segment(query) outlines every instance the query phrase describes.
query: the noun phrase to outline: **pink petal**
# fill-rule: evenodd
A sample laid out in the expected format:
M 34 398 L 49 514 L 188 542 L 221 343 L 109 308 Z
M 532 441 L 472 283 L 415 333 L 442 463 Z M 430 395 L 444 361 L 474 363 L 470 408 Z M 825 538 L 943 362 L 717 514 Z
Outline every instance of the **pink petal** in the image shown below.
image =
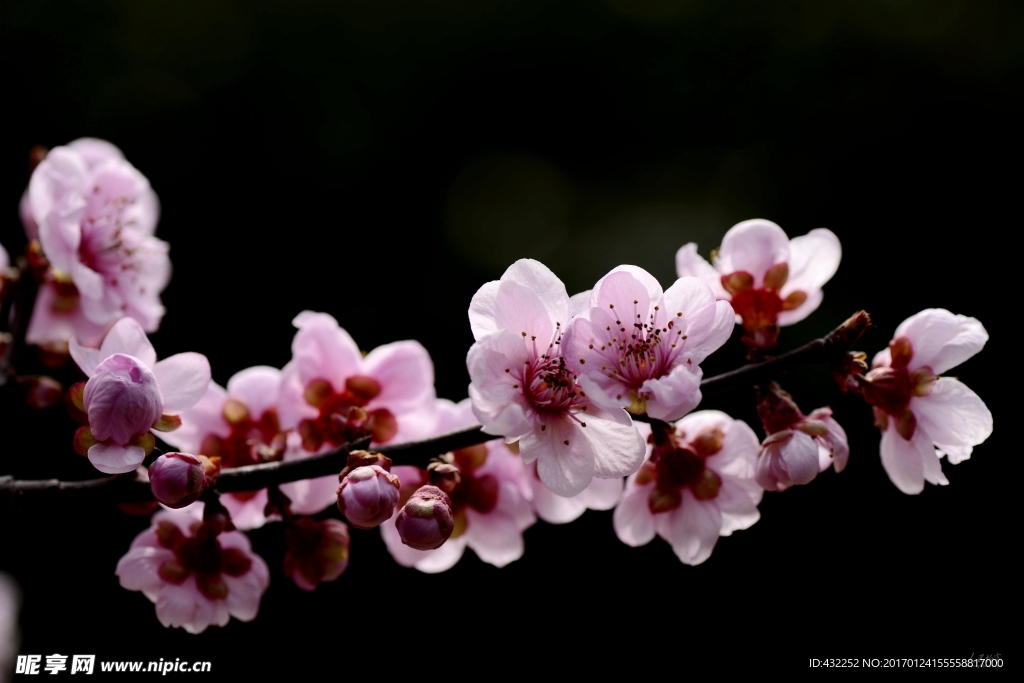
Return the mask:
M 282 484 L 281 489 L 292 501 L 292 511 L 296 514 L 311 515 L 316 514 L 338 502 L 336 492 L 339 484 L 337 475 L 328 475 L 328 476 Z
M 680 507 L 656 517 L 657 532 L 669 542 L 678 558 L 685 564 L 694 565 L 702 563 L 710 556 L 722 530 L 722 515 L 713 501 L 698 501 L 689 489 L 683 489 L 682 494 L 682 503 Z
M 763 285 L 764 277 L 768 270 L 778 263 L 787 262 L 789 258 L 789 239 L 779 226 L 772 222 L 762 219 L 753 219 L 739 223 L 729 230 L 724 237 L 715 265 L 719 272 L 726 275 L 739 271 L 745 271 L 753 276 L 755 288 Z
M 211 434 L 224 438 L 230 435 L 231 429 L 223 417 L 223 407 L 228 395 L 223 388 L 211 382 L 202 398 L 194 406 L 181 412 L 182 425 L 174 431 L 161 433 L 161 439 L 183 452 L 197 454 L 202 450 L 203 439 Z
M 379 405 L 389 407 L 393 412 L 405 409 L 421 409 L 432 410 L 432 405 L 435 398 L 434 387 L 434 368 L 428 352 L 418 341 L 400 341 L 381 346 L 370 352 L 364 360 L 362 373 L 373 378 L 380 384 L 381 392 L 373 401 L 374 406 Z
M 752 478 L 746 479 L 735 479 L 723 477 L 719 492 L 714 501 L 722 516 L 722 526 L 719 535 L 726 536 L 731 535 L 732 531 L 747 529 L 759 520 L 760 516 L 756 506 L 761 500 L 764 491 Z
M 496 299 L 497 306 L 496 321 L 499 328 L 524 337 L 528 341 L 533 341 L 541 349 L 545 349 L 552 340 L 555 324 L 537 293 L 517 283 L 509 281 L 502 281 L 499 287 Z M 567 316 L 561 322 L 566 325 L 569 321 Z
M 654 485 L 650 483 L 641 487 L 627 487 L 626 492 L 613 514 L 613 525 L 617 536 L 624 543 L 632 547 L 643 546 L 655 537 L 655 516 L 649 509 L 649 497 Z
M 469 307 L 469 317 L 471 329 L 476 341 L 499 330 L 496 320 L 497 310 L 496 298 L 501 281 L 492 281 L 485 284 L 474 294 Z
M 985 403 L 968 387 L 956 379 L 944 377 L 938 379 L 929 395 L 912 399 L 911 406 L 919 427 L 924 428 L 930 438 L 936 443 L 962 447 L 978 445 L 985 441 L 992 432 L 993 418 Z
M 553 524 L 563 524 L 577 519 L 587 509 L 581 498 L 582 494 L 572 497 L 564 497 L 551 492 L 538 478 L 531 481 L 533 493 L 533 502 L 537 515 L 546 522 Z M 611 480 L 596 480 L 592 481 L 611 481 Z
M 605 479 L 620 479 L 636 472 L 643 463 L 646 453 L 646 444 L 644 439 L 632 424 L 626 425 L 607 419 L 601 419 L 594 413 L 583 414 L 587 427 L 577 427 L 571 431 L 584 439 L 577 438 L 576 441 L 588 440 L 594 459 L 594 477 Z M 583 488 L 590 485 L 588 480 Z M 566 434 L 564 438 L 572 438 Z
M 676 257 L 676 269 L 678 277 L 696 277 L 702 280 L 711 287 L 717 300 L 729 300 L 730 296 L 721 285 L 720 273 L 702 257 L 697 254 L 697 245 L 693 243 L 688 243 L 678 250 Z
M 345 379 L 360 372 L 362 357 L 356 344 L 345 330 L 341 328 L 333 317 L 327 314 L 304 311 L 293 320 L 293 324 L 299 328 L 292 345 L 293 360 L 302 388 L 310 381 L 320 378 L 328 380 L 336 390 L 344 389 Z
M 794 238 L 789 242 L 789 277 L 780 294 L 783 298 L 793 291 L 800 290 L 809 293 L 820 289 L 837 271 L 841 258 L 841 247 L 838 237 L 828 229 L 821 228 L 810 231 L 807 235 Z
M 712 353 L 725 344 L 732 335 L 736 322 L 736 316 L 730 303 L 726 301 L 718 301 L 714 308 L 714 314 L 711 324 L 704 332 L 703 338 L 695 340 L 688 339 L 686 349 L 692 358 L 694 363 L 701 363 Z
M 615 507 L 623 493 L 623 480 L 619 478 L 604 479 L 595 477 L 588 486 L 577 497 L 588 509 L 599 510 L 607 510 Z
M 222 578 L 228 588 L 228 594 L 224 601 L 225 605 L 231 616 L 243 621 L 250 621 L 256 617 L 262 595 L 269 585 L 269 570 L 265 562 L 260 556 L 253 554 L 248 554 L 252 564 L 248 572 L 238 577 L 222 574 Z
M 468 524 L 466 532 L 468 546 L 484 561 L 497 567 L 502 567 L 522 557 L 524 550 L 523 536 L 514 519 L 506 514 L 483 514 L 471 509 L 465 509 Z
M 592 291 L 590 305 L 603 310 L 609 309 L 609 305 L 615 306 L 615 315 L 628 317 L 624 318 L 631 323 L 636 321 L 636 313 L 641 313 L 643 322 L 647 322 L 647 315 L 652 303 L 657 301 L 662 297 L 663 291 L 656 279 L 646 271 L 636 266 L 624 265 L 617 267 L 599 280 Z
M 171 550 L 160 547 L 141 546 L 130 549 L 127 554 L 118 561 L 115 571 L 121 586 L 128 590 L 149 592 L 158 590 L 165 583 L 158 574 L 160 566 L 166 561 L 174 559 L 175 555 Z
M 259 528 L 266 524 L 269 520 L 265 515 L 265 510 L 268 500 L 268 494 L 266 489 L 261 489 L 251 498 L 242 500 L 231 494 L 224 494 L 220 496 L 220 501 L 228 511 L 236 527 L 241 530 L 249 530 Z
M 444 572 L 453 567 L 462 557 L 468 542 L 466 535 L 454 539 L 450 539 L 438 548 L 424 553 L 425 557 L 418 560 L 414 565 L 416 569 L 422 572 L 431 574 Z
M 510 266 L 501 277 L 501 282 L 513 282 L 533 292 L 539 299 L 547 312 L 547 317 L 551 322 L 558 321 L 564 327 L 570 320 L 568 302 L 568 296 L 564 285 L 554 273 L 540 262 L 529 259 L 521 259 Z
M 153 367 L 163 398 L 164 409 L 167 414 L 176 414 L 195 405 L 205 394 L 211 380 L 211 373 L 209 363 L 205 356 L 192 352 L 176 354 L 157 363 Z
M 891 481 L 905 494 L 918 494 L 923 490 L 925 481 L 925 470 L 924 459 L 929 458 L 938 460 L 935 450 L 922 429 L 916 429 L 911 441 L 903 439 L 896 431 L 890 420 L 890 427 L 881 434 L 880 452 L 883 466 Z
M 276 406 L 282 378 L 282 372 L 278 369 L 266 366 L 254 366 L 238 372 L 229 379 L 227 385 L 227 393 L 245 403 L 252 418 L 257 420 L 269 409 Z
M 671 422 L 680 419 L 699 405 L 701 401 L 700 385 L 702 373 L 700 368 L 695 365 L 680 364 L 673 368 L 669 374 L 663 377 L 645 381 L 640 391 L 647 396 L 647 414 L 652 418 Z
M 143 449 L 137 446 L 121 446 L 108 440 L 107 442 L 98 443 L 89 448 L 88 455 L 89 460 L 97 470 L 109 474 L 117 474 L 130 472 L 142 464 L 145 457 Z
M 944 347 L 958 335 L 959 323 L 955 315 L 943 309 L 926 309 L 905 320 L 897 329 L 894 338 L 905 337 L 911 342 L 913 353 L 909 368 L 914 369 L 924 366 L 931 366 L 934 361 L 940 358 Z
M 98 347 L 106 333 L 107 326 L 93 323 L 84 316 L 80 305 L 67 312 L 53 310 L 57 297 L 57 289 L 55 283 L 43 283 L 40 287 L 29 323 L 26 340 L 30 344 L 40 345 L 66 343 L 77 339 L 76 346 Z M 86 364 L 94 368 L 104 358 L 97 358 L 93 360 L 85 360 Z M 99 348 L 87 348 L 85 355 L 99 355 Z
M 956 314 L 957 328 L 956 334 L 946 342 L 930 363 L 932 370 L 937 374 L 943 373 L 959 365 L 977 353 L 983 348 L 989 337 L 987 331 L 977 319 Z
M 590 308 L 590 301 L 592 293 L 592 290 L 587 290 L 574 295 L 569 298 L 569 313 L 571 317 L 575 317 L 579 315 L 589 308 Z
M 156 364 L 156 353 L 140 324 L 132 318 L 120 318 L 109 330 L 100 348 L 101 361 L 105 358 L 116 353 L 120 353 L 133 356 L 151 368 Z
M 119 148 L 107 141 L 95 138 L 83 137 L 70 142 L 65 146 L 78 153 L 89 168 L 94 168 L 111 159 L 124 160 L 123 154 Z
M 556 494 L 566 496 L 573 496 L 585 489 L 595 474 L 595 455 L 593 445 L 589 439 L 580 432 L 584 430 L 569 419 L 550 420 L 543 432 L 539 426 L 519 440 L 520 452 L 526 462 L 537 460 L 538 475 L 543 483 Z
M 786 326 L 794 324 L 803 320 L 816 310 L 823 301 L 823 293 L 821 289 L 817 289 L 806 292 L 807 296 L 806 300 L 796 308 L 786 311 L 780 311 L 777 316 L 777 321 L 780 326 Z
M 471 380 L 469 392 L 473 405 L 473 411 L 487 433 L 516 438 L 533 428 L 520 402 L 524 401 L 523 388 L 514 386 L 517 382 L 505 369 L 522 367 L 528 357 L 523 341 L 519 336 L 507 331 L 502 331 L 473 344 L 468 355 L 467 364 Z

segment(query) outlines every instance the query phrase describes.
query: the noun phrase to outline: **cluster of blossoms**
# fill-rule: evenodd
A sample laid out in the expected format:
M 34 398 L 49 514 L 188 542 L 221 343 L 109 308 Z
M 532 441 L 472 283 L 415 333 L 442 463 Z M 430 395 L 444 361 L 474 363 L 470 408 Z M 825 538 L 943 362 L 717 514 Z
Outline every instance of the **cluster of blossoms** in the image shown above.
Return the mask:
M 7 296 L 19 277 L 31 277 L 39 289 L 24 339 L 52 357 L 68 353 L 85 378 L 66 389 L 50 377 L 29 393 L 34 406 L 65 394 L 70 413 L 80 424 L 72 444 L 99 472 L 146 481 L 161 510 L 116 566 L 121 585 L 153 600 L 160 623 L 198 633 L 212 625 L 254 618 L 270 577 L 266 562 L 253 553 L 244 531 L 281 521 L 287 546 L 282 571 L 305 591 L 339 578 L 349 564 L 350 528 L 379 531 L 395 562 L 425 572 L 445 572 L 470 549 L 483 561 L 501 567 L 524 555 L 524 531 L 538 520 L 567 524 L 588 509 L 609 510 L 618 539 L 635 547 L 661 536 L 684 564 L 707 561 L 719 538 L 755 524 L 762 495 L 807 484 L 829 467 L 841 473 L 851 456 L 846 434 L 828 406 L 803 413 L 791 395 L 774 381 L 760 387 L 757 408 L 764 439 L 744 422 L 701 406 L 702 362 L 726 343 L 739 323 L 750 360 L 761 360 L 776 345 L 780 327 L 800 321 L 821 305 L 822 287 L 838 269 L 841 252 L 837 236 L 823 228 L 791 240 L 772 222 L 752 219 L 730 229 L 710 264 L 688 243 L 677 254 L 678 279 L 665 287 L 637 265 L 619 265 L 587 291 L 571 296 L 556 275 L 540 262 L 522 259 L 476 292 L 467 311 L 475 341 L 468 352 L 469 397 L 457 404 L 435 396 L 433 362 L 418 341 L 395 341 L 364 354 L 332 315 L 305 311 L 296 316 L 291 361 L 280 369 L 260 365 L 237 372 L 223 387 L 212 381 L 210 364 L 200 353 L 181 353 L 159 361 L 146 333 L 155 331 L 164 312 L 158 297 L 170 273 L 167 245 L 154 237 L 159 203 L 145 178 L 109 143 L 85 138 L 50 151 L 34 171 L 20 208 L 29 242 L 21 276 L 0 246 L 0 295 Z M 869 371 L 863 353 L 849 351 L 831 368 L 843 389 L 863 395 L 881 432 L 882 467 L 901 492 L 920 493 L 925 483 L 947 484 L 939 459 L 961 462 L 992 432 L 992 418 L 981 399 L 956 379 L 939 376 L 980 351 L 988 336 L 978 320 L 932 308 L 907 319 Z M 347 459 L 340 473 L 263 480 L 248 490 L 217 485 L 227 471 L 272 473 L 323 462 L 340 454 Z M 430 451 L 430 462 L 392 462 L 415 444 Z M 344 519 L 315 517 L 331 507 Z M 157 450 L 157 436 L 174 450 Z

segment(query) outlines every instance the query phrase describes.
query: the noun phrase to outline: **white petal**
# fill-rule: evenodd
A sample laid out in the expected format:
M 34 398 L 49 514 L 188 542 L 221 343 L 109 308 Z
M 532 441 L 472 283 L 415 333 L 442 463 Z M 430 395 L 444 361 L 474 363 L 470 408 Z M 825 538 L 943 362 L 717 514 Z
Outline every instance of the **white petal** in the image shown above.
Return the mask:
M 520 439 L 520 451 L 525 461 L 537 460 L 538 475 L 543 483 L 556 494 L 566 496 L 574 496 L 586 488 L 595 474 L 595 454 L 592 442 L 581 433 L 585 430 L 566 418 L 557 420 L 550 420 L 543 431 L 538 427 Z
M 699 278 L 709 285 L 719 300 L 727 300 L 731 298 L 721 285 L 720 273 L 709 263 L 703 258 L 697 254 L 697 245 L 693 243 L 688 243 L 678 250 L 676 257 L 676 268 L 678 277 L 690 276 Z
M 91 446 L 88 451 L 88 458 L 96 469 L 107 474 L 118 474 L 130 472 L 142 464 L 145 457 L 143 449 L 137 446 L 121 446 L 112 442 L 102 442 Z
M 499 330 L 496 320 L 496 299 L 500 281 L 492 281 L 485 284 L 474 294 L 469 307 L 469 316 L 470 324 L 475 340 L 479 341 L 482 338 Z
M 510 516 L 493 511 L 487 515 L 468 508 L 465 512 L 468 524 L 466 532 L 468 545 L 483 561 L 498 567 L 502 567 L 522 557 L 524 550 L 523 534 L 515 522 Z
M 935 443 L 965 447 L 978 445 L 985 441 L 992 432 L 993 424 L 992 415 L 980 397 L 957 379 L 943 377 L 938 379 L 928 395 L 912 399 L 911 406 L 919 427 L 923 427 Z
M 533 292 L 540 300 L 548 312 L 549 321 L 560 322 L 564 327 L 570 319 L 569 311 L 568 296 L 564 285 L 553 272 L 540 262 L 529 259 L 521 259 L 510 266 L 501 277 L 501 282 L 514 282 Z
M 125 317 L 118 320 L 107 333 L 100 348 L 101 360 L 106 358 L 116 353 L 120 353 L 133 356 L 151 368 L 156 364 L 156 353 L 140 324 L 133 319 Z
M 175 414 L 192 407 L 204 396 L 211 381 L 211 372 L 208 360 L 201 353 L 185 352 L 168 357 L 152 366 L 163 400 L 164 411 L 168 414 Z
M 753 276 L 755 288 L 762 286 L 765 274 L 776 264 L 789 261 L 789 239 L 779 226 L 772 222 L 762 219 L 753 219 L 736 224 L 725 235 L 715 263 L 716 268 L 723 274 L 730 274 L 737 271 L 745 271 Z
M 955 315 L 943 309 L 926 309 L 905 320 L 897 329 L 893 338 L 906 337 L 911 343 L 913 353 L 909 367 L 915 369 L 924 366 L 931 366 L 934 361 L 941 356 L 944 347 L 955 338 L 959 330 L 959 324 Z
M 649 542 L 655 536 L 655 516 L 650 510 L 648 504 L 650 493 L 653 488 L 653 482 L 643 487 L 629 487 L 613 514 L 613 525 L 617 536 L 624 543 L 632 547 L 642 546 Z
M 577 498 L 583 502 L 588 509 L 599 510 L 607 510 L 615 507 L 623 493 L 623 480 L 619 478 L 606 479 L 594 478 L 591 483 Z
M 882 433 L 880 452 L 883 466 L 891 481 L 905 494 L 917 494 L 923 490 L 925 481 L 925 458 L 938 459 L 935 450 L 922 429 L 917 428 L 911 440 L 906 440 L 896 432 L 895 426 L 891 424 L 888 430 Z
M 686 349 L 695 363 L 701 363 L 712 353 L 725 344 L 732 335 L 736 322 L 736 316 L 730 303 L 726 301 L 717 301 L 714 316 L 711 326 L 706 330 L 704 338 L 695 342 L 688 339 Z
M 828 229 L 821 228 L 810 231 L 807 235 L 794 238 L 790 241 L 789 276 L 786 284 L 780 293 L 783 298 L 792 291 L 799 290 L 809 294 L 813 291 L 819 290 L 837 271 L 841 258 L 841 247 L 838 237 Z
M 657 519 L 659 534 L 669 542 L 678 558 L 685 564 L 694 565 L 702 563 L 710 556 L 722 530 L 722 515 L 713 501 L 698 501 L 689 489 L 683 489 L 682 494 L 682 503 L 680 507 L 664 514 L 665 520 Z
M 499 328 L 521 336 L 537 345 L 537 349 L 545 349 L 553 341 L 552 334 L 555 328 L 554 322 L 540 297 L 533 291 L 518 283 L 509 281 L 500 283 L 496 298 L 497 311 L 495 320 Z M 567 314 L 563 324 L 568 322 Z
M 590 300 L 591 307 L 607 308 L 609 303 L 621 306 L 631 303 L 635 297 L 639 302 L 638 307 L 645 315 L 651 302 L 655 302 L 660 299 L 663 293 L 662 287 L 654 277 L 644 269 L 630 265 L 620 265 L 601 278 L 593 288 Z
M 987 331 L 977 319 L 956 314 L 957 326 L 957 331 L 953 338 L 946 342 L 930 363 L 932 370 L 937 374 L 943 373 L 959 365 L 977 353 L 983 348 L 989 337 Z

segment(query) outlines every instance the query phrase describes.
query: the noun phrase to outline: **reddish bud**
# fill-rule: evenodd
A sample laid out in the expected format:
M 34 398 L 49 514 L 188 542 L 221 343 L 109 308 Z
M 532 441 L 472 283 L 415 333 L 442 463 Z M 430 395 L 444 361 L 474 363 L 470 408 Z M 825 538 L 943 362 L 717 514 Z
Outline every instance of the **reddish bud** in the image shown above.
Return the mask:
M 428 479 L 430 484 L 439 488 L 447 494 L 451 494 L 462 480 L 459 468 L 453 464 L 442 462 L 431 462 L 427 469 L 428 473 Z
M 428 485 L 419 488 L 399 512 L 396 519 L 396 526 L 403 543 L 417 550 L 431 550 L 440 547 L 452 534 L 454 527 L 451 501 L 447 495 L 437 487 Z
M 400 483 L 398 477 L 378 466 L 373 465 L 356 468 L 344 477 L 338 490 L 338 508 L 354 527 L 365 529 L 375 528 L 392 517 L 400 496 Z
M 189 454 L 174 452 L 164 454 L 157 458 L 149 468 L 150 486 L 155 498 L 160 502 L 170 508 L 181 508 L 193 503 L 201 496 L 207 485 L 206 466 L 200 458 Z

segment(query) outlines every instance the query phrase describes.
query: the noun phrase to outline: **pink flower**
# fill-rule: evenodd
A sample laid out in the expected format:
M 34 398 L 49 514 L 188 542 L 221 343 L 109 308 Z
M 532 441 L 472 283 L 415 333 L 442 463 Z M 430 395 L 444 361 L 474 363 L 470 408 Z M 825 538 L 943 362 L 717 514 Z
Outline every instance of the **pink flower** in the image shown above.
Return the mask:
M 356 468 L 343 478 L 337 492 L 339 510 L 353 526 L 363 529 L 375 528 L 392 517 L 400 496 L 400 483 L 399 478 L 377 465 Z
M 657 534 L 670 543 L 675 553 L 684 564 L 699 565 L 709 557 L 719 537 L 750 526 L 760 518 L 757 508 L 763 493 L 755 480 L 755 467 L 759 445 L 753 431 L 743 422 L 716 411 L 698 411 L 683 418 L 670 433 L 654 433 L 651 457 L 638 472 L 627 480 L 625 493 L 613 516 L 614 529 L 621 541 L 634 547 L 646 544 Z
M 577 383 L 579 370 L 562 355 L 562 334 L 570 318 L 569 298 L 561 281 L 539 262 L 523 259 L 510 266 L 500 280 L 485 284 L 474 296 L 468 313 L 476 341 L 468 353 L 467 363 L 471 380 L 469 389 L 473 411 L 487 433 L 504 436 L 507 442 L 519 441 L 520 456 L 527 464 L 536 460 L 540 478 L 556 495 L 573 496 L 584 490 L 594 478 L 619 478 L 636 470 L 642 464 L 645 444 L 622 408 L 605 409 L 596 404 Z
M 433 365 L 427 352 L 417 341 L 401 341 L 379 347 L 363 357 L 355 343 L 330 315 L 305 311 L 294 319 L 293 324 L 299 328 L 292 345 L 293 360 L 285 367 L 279 409 L 282 427 L 298 429 L 304 449 L 314 452 L 324 448 L 334 447 L 365 434 L 373 435 L 373 443 L 410 440 L 424 435 L 434 423 Z
M 718 299 L 730 301 L 736 314 L 736 322 L 743 324 L 746 332 L 744 341 L 750 348 L 765 348 L 775 345 L 779 326 L 791 325 L 802 320 L 819 307 L 823 297 L 822 287 L 837 270 L 841 256 L 841 248 L 837 237 L 827 229 L 815 229 L 806 235 L 790 240 L 778 225 L 764 219 L 754 219 L 739 223 L 727 232 L 712 265 L 697 254 L 694 242 L 684 245 L 676 255 L 678 276 L 695 276 L 704 280 L 715 292 Z
M 167 244 L 153 237 L 160 207 L 147 179 L 128 163 L 117 148 L 102 140 L 79 139 L 66 146 L 54 148 L 36 168 L 29 182 L 28 201 L 32 221 L 38 225 L 40 243 L 54 270 L 55 282 L 74 286 L 55 306 L 53 291 L 37 301 L 34 324 L 27 337 L 31 343 L 62 343 L 69 326 L 78 334 L 79 311 L 86 322 L 80 334 L 87 340 L 96 336 L 95 326 L 103 327 L 124 316 L 135 318 L 148 333 L 156 330 L 165 311 L 158 297 L 171 276 Z
M 765 490 L 782 491 L 794 485 L 808 484 L 820 472 L 834 465 L 836 472 L 840 472 L 845 468 L 849 455 L 848 441 L 844 430 L 832 417 L 832 411 L 829 407 L 820 408 L 805 417 L 790 395 L 773 382 L 762 394 L 758 406 L 758 415 L 768 435 L 764 441 L 757 462 L 757 482 Z
M 522 557 L 524 550 L 523 532 L 537 521 L 530 505 L 526 470 L 521 458 L 512 453 L 499 439 L 450 453 L 450 462 L 459 468 L 459 482 L 449 494 L 454 518 L 454 530 L 451 537 L 438 549 L 423 551 L 414 549 L 402 543 L 394 518 L 381 525 L 381 533 L 389 551 L 397 563 L 429 573 L 443 572 L 456 564 L 469 547 L 483 561 L 500 568 Z M 433 433 L 443 433 L 475 424 L 468 398 L 457 405 L 445 400 L 438 400 L 438 424 Z M 400 479 L 405 497 L 428 480 L 420 468 L 400 466 L 391 469 Z
M 664 293 L 654 276 L 635 266 L 619 266 L 597 283 L 590 296 L 590 307 L 571 321 L 562 341 L 563 354 L 579 375 L 578 382 L 592 400 L 608 409 L 625 408 L 630 412 L 668 421 L 676 421 L 699 404 L 701 372 L 698 364 L 728 340 L 734 325 L 734 314 L 728 302 L 716 302 L 711 287 L 695 277 L 680 278 Z
M 202 398 L 191 408 L 181 414 L 183 425 L 173 432 L 161 435 L 163 439 L 180 450 L 220 458 L 221 469 L 225 469 L 279 460 L 290 460 L 310 457 L 310 453 L 302 449 L 300 436 L 283 430 L 278 412 L 279 398 L 283 374 L 281 370 L 265 366 L 256 366 L 240 371 L 230 378 L 225 389 L 211 382 Z M 280 485 L 280 489 L 291 501 L 291 512 L 309 516 L 334 504 L 338 483 L 335 475 Z M 229 511 L 236 526 L 244 530 L 259 528 L 269 520 L 264 513 L 268 500 L 267 490 L 222 494 L 219 500 Z M 188 509 L 192 514 L 201 515 L 202 504 L 196 504 Z
M 883 465 L 892 482 L 904 493 L 915 494 L 923 490 L 925 482 L 942 485 L 947 484 L 939 459 L 944 456 L 954 465 L 970 457 L 973 447 L 985 441 L 992 432 L 992 415 L 980 398 L 957 379 L 938 376 L 957 366 L 981 350 L 988 339 L 988 334 L 978 320 L 939 309 L 927 309 L 905 320 L 897 329 L 889 348 L 879 353 L 874 360 L 874 369 L 865 376 L 861 386 L 865 400 L 874 407 L 875 421 L 882 433 L 880 452 Z
M 157 617 L 165 627 L 181 627 L 190 633 L 202 633 L 209 625 L 225 626 L 232 616 L 243 621 L 250 621 L 256 616 L 261 598 L 269 584 L 269 572 L 266 563 L 252 552 L 247 536 L 239 532 L 226 532 L 215 536 L 207 532 L 201 522 L 182 512 L 162 511 L 153 516 L 154 525 L 135 537 L 127 554 L 119 560 L 115 572 L 124 588 L 143 592 L 146 597 L 156 604 Z
M 129 472 L 141 464 L 145 456 L 145 450 L 137 444 L 137 437 L 143 436 L 165 415 L 175 415 L 195 404 L 205 392 L 210 380 L 210 368 L 206 357 L 196 353 L 180 353 L 156 363 L 156 352 L 137 321 L 130 318 L 123 318 L 112 326 L 99 349 L 87 348 L 72 339 L 69 352 L 79 367 L 90 379 L 86 385 L 84 400 L 92 436 L 97 442 L 88 449 L 88 456 L 93 465 L 102 472 L 117 473 Z

